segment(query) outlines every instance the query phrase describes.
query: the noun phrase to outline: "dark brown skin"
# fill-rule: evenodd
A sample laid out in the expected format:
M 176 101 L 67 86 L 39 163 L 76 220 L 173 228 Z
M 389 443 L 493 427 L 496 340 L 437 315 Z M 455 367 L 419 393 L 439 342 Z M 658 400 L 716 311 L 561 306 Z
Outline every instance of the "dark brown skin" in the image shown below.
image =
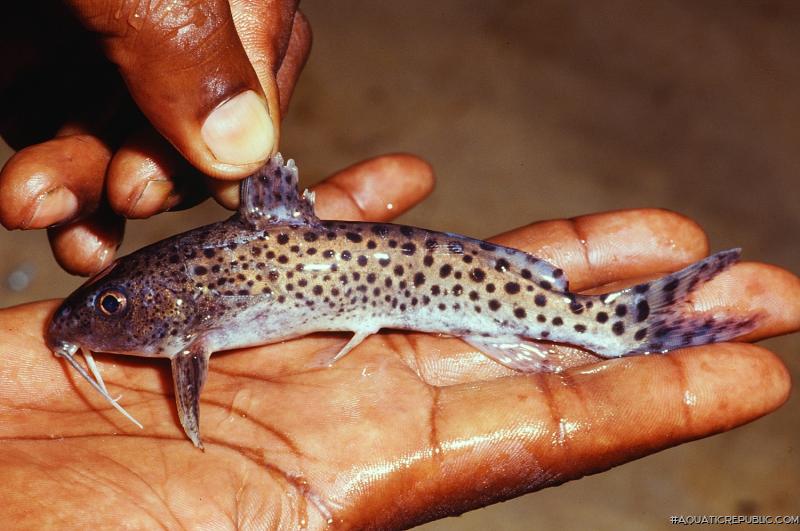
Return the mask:
M 169 365 L 156 361 L 97 355 L 110 394 L 124 393 L 123 404 L 146 425 L 144 432 L 129 424 L 43 344 L 43 333 L 57 300 L 0 310 L 0 350 L 8 379 L 0 380 L 0 473 L 2 518 L 28 528 L 96 526 L 111 527 L 123 520 L 132 527 L 232 528 L 261 525 L 294 529 L 305 519 L 312 530 L 324 525 L 313 498 L 327 505 L 338 528 L 400 528 L 459 512 L 603 470 L 674 445 L 733 428 L 774 410 L 786 400 L 791 384 L 781 360 L 763 348 L 743 343 L 716 344 L 658 355 L 602 361 L 570 350 L 575 367 L 561 374 L 520 375 L 493 362 L 458 340 L 408 333 L 382 333 L 370 338 L 332 368 L 310 369 L 321 353 L 330 355 L 346 342 L 347 335 L 319 335 L 279 344 L 215 356 L 202 399 L 205 453 L 186 442 L 174 412 Z M 706 236 L 695 223 L 677 214 L 658 210 L 633 210 L 537 223 L 499 236 L 493 241 L 535 253 L 564 268 L 575 290 L 591 290 L 601 285 L 621 286 L 679 268 L 708 254 Z M 429 166 L 409 156 L 392 156 L 351 167 L 317 188 L 318 210 L 323 218 L 387 220 L 386 201 L 401 205 L 392 215 L 423 198 L 432 185 Z M 763 311 L 761 326 L 747 339 L 756 340 L 800 329 L 800 278 L 766 264 L 740 263 L 699 289 L 692 303 L 698 308 L 730 306 L 743 315 Z M 576 429 L 559 439 L 559 421 L 569 421 Z M 683 402 L 686 392 L 696 395 L 694 406 Z
M 142 218 L 199 201 L 209 193 L 204 180 L 218 200 L 230 208 L 238 202 L 238 181 L 257 169 L 277 149 L 280 123 L 311 46 L 310 28 L 293 0 L 142 1 L 66 0 L 62 2 L 11 2 L 0 17 L 0 136 L 17 151 L 0 172 L 0 221 L 7 229 L 38 229 L 57 226 L 48 230 L 55 257 L 68 272 L 85 275 L 96 272 L 112 261 L 122 236 L 125 218 Z M 243 101 L 244 111 L 236 114 L 226 102 Z

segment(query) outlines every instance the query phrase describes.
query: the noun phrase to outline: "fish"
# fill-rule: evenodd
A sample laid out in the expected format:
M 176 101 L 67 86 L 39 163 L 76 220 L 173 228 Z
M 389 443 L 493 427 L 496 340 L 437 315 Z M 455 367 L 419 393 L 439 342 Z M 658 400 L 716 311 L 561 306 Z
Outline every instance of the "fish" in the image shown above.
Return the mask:
M 740 249 L 725 250 L 664 277 L 596 296 L 570 292 L 566 273 L 554 264 L 520 250 L 456 234 L 396 224 L 321 220 L 314 213 L 314 193 L 298 190 L 298 170 L 294 161 L 276 154 L 262 169 L 241 182 L 239 210 L 230 218 L 165 239 L 118 259 L 66 298 L 53 315 L 46 332 L 46 343 L 55 355 L 63 358 L 118 411 L 142 427 L 109 393 L 91 353 L 98 352 L 170 359 L 180 423 L 195 447 L 203 448 L 200 432 L 200 395 L 208 373 L 209 357 L 215 352 L 279 342 L 317 332 L 351 332 L 351 338 L 329 361 L 331 365 L 381 329 L 411 330 L 459 337 L 498 363 L 519 371 L 557 371 L 562 368 L 553 355 L 552 343 L 565 343 L 587 349 L 604 358 L 654 353 L 733 339 L 755 329 L 758 315 L 735 318 L 691 311 L 687 300 L 692 292 L 740 259 Z M 84 355 L 87 370 L 75 358 L 79 349 Z

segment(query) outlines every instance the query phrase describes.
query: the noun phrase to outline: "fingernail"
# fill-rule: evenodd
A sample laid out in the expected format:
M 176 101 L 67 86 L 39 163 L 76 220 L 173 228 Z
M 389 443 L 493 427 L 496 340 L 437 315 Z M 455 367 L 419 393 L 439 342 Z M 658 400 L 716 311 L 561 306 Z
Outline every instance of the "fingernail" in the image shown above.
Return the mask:
M 20 228 L 43 228 L 66 221 L 74 217 L 78 211 L 79 205 L 77 197 L 67 188 L 62 185 L 57 188 L 45 193 L 37 200 L 35 209 L 28 221 Z
M 161 212 L 174 206 L 178 198 L 173 195 L 173 183 L 169 181 L 149 180 L 140 195 L 134 199 L 127 213 L 127 217 L 132 218 L 145 218 Z
M 266 160 L 270 155 L 274 141 L 274 130 L 264 101 L 253 90 L 248 90 L 228 100 L 215 109 L 207 118 L 201 129 L 201 135 L 208 148 L 217 160 L 223 163 L 235 165 L 244 165 Z

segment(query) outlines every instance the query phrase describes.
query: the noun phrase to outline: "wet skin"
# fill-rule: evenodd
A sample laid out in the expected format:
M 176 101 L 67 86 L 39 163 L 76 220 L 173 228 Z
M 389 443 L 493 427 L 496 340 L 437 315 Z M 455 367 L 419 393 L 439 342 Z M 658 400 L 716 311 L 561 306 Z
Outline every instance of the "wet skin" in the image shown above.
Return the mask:
M 239 0 L 139 2 L 93 0 L 63 2 L 14 2 L 5 7 L 0 22 L 0 136 L 17 152 L 0 171 L 0 223 L 9 229 L 48 229 L 52 249 L 59 264 L 73 274 L 90 275 L 111 262 L 122 239 L 125 218 L 145 218 L 170 209 L 191 206 L 211 193 L 224 205 L 234 207 L 238 199 L 238 180 L 253 172 L 277 149 L 280 124 L 311 46 L 311 31 L 295 0 Z M 211 116 L 219 116 L 218 127 L 210 127 Z M 243 102 L 236 113 L 228 103 Z
M 520 375 L 493 362 L 458 340 L 411 333 L 383 333 L 370 338 L 330 369 L 310 368 L 321 354 L 337 351 L 347 340 L 347 335 L 321 335 L 216 356 L 202 397 L 205 454 L 187 444 L 174 412 L 167 363 L 97 356 L 112 395 L 123 393 L 126 407 L 148 427 L 144 433 L 128 423 L 50 353 L 41 338 L 56 301 L 11 308 L 0 312 L 0 344 L 14 384 L 0 387 L 3 448 L 0 476 L 7 486 L 0 494 L 6 516 L 24 525 L 106 525 L 115 517 L 143 526 L 243 526 L 256 523 L 294 528 L 305 520 L 312 529 L 322 527 L 327 514 L 341 527 L 404 527 L 580 477 L 688 440 L 730 429 L 775 409 L 786 399 L 791 382 L 779 358 L 759 347 L 742 343 L 719 344 L 677 351 L 666 356 L 643 356 L 601 362 L 584 353 L 569 351 L 574 367 L 561 374 Z M 564 268 L 575 290 L 627 285 L 680 268 L 707 255 L 707 239 L 698 225 L 678 215 L 655 209 L 609 213 L 534 224 L 497 237 L 494 241 L 540 255 Z M 758 339 L 795 331 L 800 327 L 800 279 L 768 264 L 740 263 L 700 289 L 692 301 L 697 310 L 730 305 L 743 315 L 761 311 L 765 317 L 747 339 Z M 430 177 L 421 169 L 417 187 L 370 187 L 387 192 L 361 213 L 346 199 L 365 182 L 354 173 L 317 193 L 322 217 L 382 220 L 388 216 L 377 205 L 390 200 L 408 205 L 425 194 Z

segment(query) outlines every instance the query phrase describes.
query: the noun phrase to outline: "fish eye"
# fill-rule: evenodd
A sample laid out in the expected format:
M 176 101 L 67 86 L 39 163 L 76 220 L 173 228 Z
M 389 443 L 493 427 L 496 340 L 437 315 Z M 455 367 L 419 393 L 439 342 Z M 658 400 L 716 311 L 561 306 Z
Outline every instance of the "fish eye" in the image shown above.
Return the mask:
M 97 299 L 97 306 L 100 312 L 108 316 L 112 316 L 121 314 L 127 306 L 127 297 L 122 293 L 115 290 L 109 290 L 102 293 Z

